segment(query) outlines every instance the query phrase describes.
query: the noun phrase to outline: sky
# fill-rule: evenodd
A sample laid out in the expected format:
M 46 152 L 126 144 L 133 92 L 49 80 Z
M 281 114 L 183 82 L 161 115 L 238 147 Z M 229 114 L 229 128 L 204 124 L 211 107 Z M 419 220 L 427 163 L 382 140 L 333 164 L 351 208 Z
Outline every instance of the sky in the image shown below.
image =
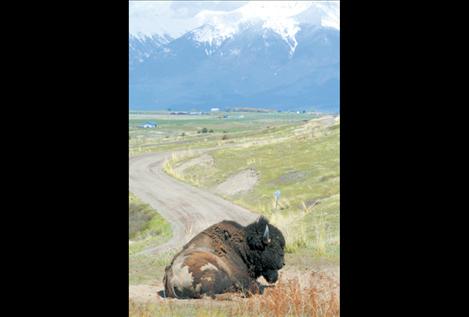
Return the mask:
M 176 38 L 193 29 L 221 16 L 236 18 L 239 14 L 245 17 L 248 15 L 255 16 L 257 15 L 263 18 L 285 18 L 297 14 L 309 6 L 313 1 L 129 1 L 129 34 L 138 35 L 167 34 L 174 38 Z M 328 1 L 315 1 L 325 3 Z

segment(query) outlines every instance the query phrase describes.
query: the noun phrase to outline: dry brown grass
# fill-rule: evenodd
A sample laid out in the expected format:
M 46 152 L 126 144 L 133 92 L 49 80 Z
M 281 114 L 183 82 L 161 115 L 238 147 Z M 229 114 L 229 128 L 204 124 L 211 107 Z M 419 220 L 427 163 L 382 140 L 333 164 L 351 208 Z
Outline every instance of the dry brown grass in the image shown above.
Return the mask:
M 249 316 L 272 316 L 276 317 L 285 316 L 299 316 L 328 317 L 339 316 L 338 282 L 323 272 L 312 272 L 310 276 L 308 285 L 302 286 L 298 277 L 288 280 L 280 282 L 274 287 L 267 289 L 263 295 L 256 295 L 246 300 L 245 305 L 239 306 L 232 312 L 234 316 L 242 316 L 247 314 Z
M 227 297 L 223 300 L 206 299 L 202 300 L 191 300 L 157 299 L 155 303 L 146 305 L 130 302 L 129 316 L 226 316 L 249 317 L 253 316 L 268 317 L 304 316 L 319 317 L 336 317 L 340 315 L 339 300 L 339 284 L 336 278 L 324 272 L 310 272 L 308 276 L 297 277 L 289 279 L 283 278 L 273 287 L 268 287 L 262 295 L 254 295 L 245 299 L 238 296 Z

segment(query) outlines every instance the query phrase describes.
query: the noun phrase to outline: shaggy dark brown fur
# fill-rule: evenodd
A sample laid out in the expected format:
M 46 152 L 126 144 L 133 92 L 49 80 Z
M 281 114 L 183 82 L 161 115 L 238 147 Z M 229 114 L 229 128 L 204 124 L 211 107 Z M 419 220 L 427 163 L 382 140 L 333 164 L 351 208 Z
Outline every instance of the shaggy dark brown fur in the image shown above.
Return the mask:
M 256 279 L 262 275 L 270 283 L 276 282 L 278 278 L 278 270 L 284 266 L 284 254 L 285 240 L 280 230 L 268 223 L 267 218 L 261 217 L 255 222 L 245 227 L 233 221 L 223 221 L 204 230 L 187 243 L 179 253 L 175 255 L 170 265 L 166 267 L 163 281 L 166 296 L 178 298 L 199 298 L 205 295 L 211 296 L 222 293 L 240 291 L 246 294 L 259 292 L 260 286 Z

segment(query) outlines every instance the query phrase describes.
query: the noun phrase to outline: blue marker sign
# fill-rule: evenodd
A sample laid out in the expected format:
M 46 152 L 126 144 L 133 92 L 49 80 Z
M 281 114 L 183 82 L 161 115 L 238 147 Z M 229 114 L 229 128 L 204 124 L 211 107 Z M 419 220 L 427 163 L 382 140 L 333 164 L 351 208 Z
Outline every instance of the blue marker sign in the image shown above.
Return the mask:
M 278 190 L 274 192 L 275 200 L 275 209 L 277 209 L 278 205 L 278 201 L 280 197 L 281 193 L 280 190 Z

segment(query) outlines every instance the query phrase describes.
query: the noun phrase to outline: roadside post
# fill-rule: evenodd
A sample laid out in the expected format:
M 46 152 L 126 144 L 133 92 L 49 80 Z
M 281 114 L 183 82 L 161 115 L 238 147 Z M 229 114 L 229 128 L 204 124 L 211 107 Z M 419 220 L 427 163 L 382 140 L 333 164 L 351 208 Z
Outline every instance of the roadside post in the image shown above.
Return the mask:
M 278 201 L 280 197 L 281 193 L 280 190 L 278 190 L 274 192 L 275 202 L 275 209 L 278 209 Z

